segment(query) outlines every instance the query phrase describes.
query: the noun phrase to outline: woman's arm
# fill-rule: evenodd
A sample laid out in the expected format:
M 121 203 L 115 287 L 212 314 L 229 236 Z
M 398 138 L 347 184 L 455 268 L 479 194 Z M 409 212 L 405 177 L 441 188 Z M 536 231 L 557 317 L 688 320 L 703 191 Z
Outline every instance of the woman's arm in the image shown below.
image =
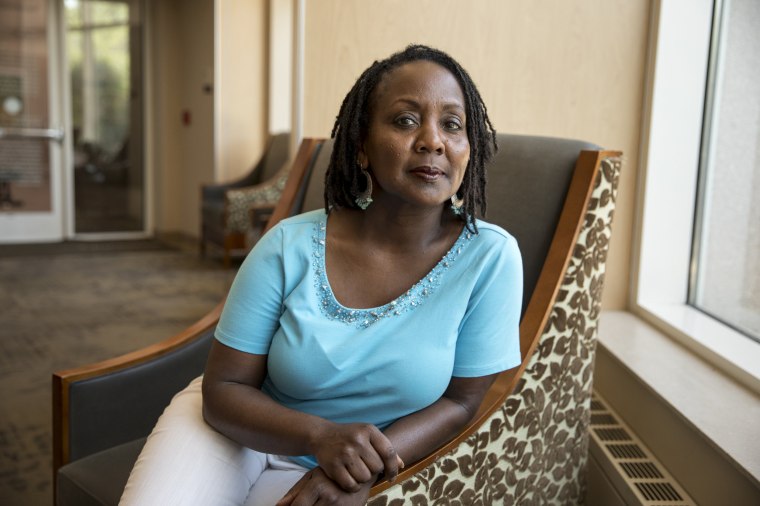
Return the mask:
M 385 429 L 384 433 L 392 443 L 400 457 L 406 462 L 414 462 L 424 457 L 456 436 L 459 432 L 475 415 L 488 389 L 496 378 L 497 374 L 468 378 L 462 377 L 452 377 L 446 390 L 440 399 L 428 407 L 400 419 Z
M 485 395 L 497 374 L 472 378 L 452 377 L 447 389 L 439 400 L 427 407 L 400 419 L 388 427 L 384 432 L 402 459 L 407 462 L 414 462 L 424 457 L 454 437 L 475 415 Z M 346 492 L 335 485 L 326 474 L 317 469 L 304 476 L 278 504 L 278 506 L 296 506 L 317 504 L 321 499 L 327 503 L 358 505 L 366 503 L 373 482 L 366 482 L 358 491 Z
M 215 341 L 212 346 L 203 380 L 203 415 L 206 422 L 221 433 L 247 447 L 266 453 L 285 455 L 314 455 L 325 473 L 345 490 L 359 490 L 362 485 L 382 472 L 395 478 L 400 463 L 393 445 L 384 434 L 371 424 L 337 424 L 318 417 L 287 408 L 274 401 L 261 391 L 267 368 L 267 356 L 244 353 Z

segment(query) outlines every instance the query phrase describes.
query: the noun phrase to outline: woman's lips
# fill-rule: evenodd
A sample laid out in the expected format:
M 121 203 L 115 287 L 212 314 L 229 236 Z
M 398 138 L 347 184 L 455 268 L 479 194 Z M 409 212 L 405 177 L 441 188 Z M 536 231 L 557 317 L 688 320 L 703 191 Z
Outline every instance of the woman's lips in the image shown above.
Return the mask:
M 427 181 L 434 181 L 444 176 L 444 174 L 441 170 L 434 167 L 426 166 L 421 166 L 415 168 L 411 170 L 411 173 L 418 177 Z

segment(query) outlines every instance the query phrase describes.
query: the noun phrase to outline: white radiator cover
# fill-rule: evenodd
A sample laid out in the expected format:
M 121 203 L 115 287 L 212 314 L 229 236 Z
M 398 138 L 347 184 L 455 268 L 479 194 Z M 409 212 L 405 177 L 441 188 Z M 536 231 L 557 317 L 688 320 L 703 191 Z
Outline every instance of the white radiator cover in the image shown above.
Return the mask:
M 697 506 L 693 500 L 621 419 L 595 391 L 591 401 L 590 439 L 589 448 L 587 506 Z

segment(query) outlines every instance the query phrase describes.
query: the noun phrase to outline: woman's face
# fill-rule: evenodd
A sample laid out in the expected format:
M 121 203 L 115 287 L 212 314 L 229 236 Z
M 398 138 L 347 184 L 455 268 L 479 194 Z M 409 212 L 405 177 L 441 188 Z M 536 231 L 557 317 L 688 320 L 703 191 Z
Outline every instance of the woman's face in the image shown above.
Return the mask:
M 466 129 L 465 102 L 462 90 L 457 80 L 447 69 L 431 61 L 421 60 L 402 65 L 389 72 L 378 84 L 372 95 L 368 132 L 359 155 L 359 162 L 370 170 L 376 183 L 373 192 L 374 205 L 385 205 L 424 207 L 439 206 L 459 190 L 469 159 L 470 147 Z

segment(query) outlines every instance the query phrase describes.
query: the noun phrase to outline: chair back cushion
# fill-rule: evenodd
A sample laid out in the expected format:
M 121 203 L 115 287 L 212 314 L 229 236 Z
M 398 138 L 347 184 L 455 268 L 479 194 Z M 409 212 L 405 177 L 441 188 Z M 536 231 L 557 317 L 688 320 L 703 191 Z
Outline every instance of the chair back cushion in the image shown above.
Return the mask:
M 257 183 L 262 183 L 267 181 L 277 174 L 283 168 L 283 164 L 287 163 L 288 158 L 289 142 L 290 137 L 289 133 L 281 133 L 273 136 L 270 142 L 270 145 L 264 154 L 261 164 L 260 170 L 256 171 L 259 174 Z
M 581 150 L 599 148 L 587 142 L 558 138 L 504 134 L 497 134 L 499 150 L 487 168 L 488 174 L 487 198 L 488 202 L 486 221 L 499 225 L 516 237 L 523 259 L 524 277 L 523 314 L 533 292 L 555 231 L 577 159 Z M 327 140 L 317 150 L 308 169 L 295 204 L 291 211 L 291 215 L 324 207 L 324 180 L 333 144 L 333 140 Z
M 600 149 L 594 145 L 583 141 L 546 137 L 505 134 L 498 134 L 497 139 L 499 150 L 488 167 L 487 201 L 488 205 L 486 220 L 504 228 L 516 238 L 523 258 L 524 279 L 523 314 L 533 292 L 553 237 L 580 151 L 586 149 Z
M 293 206 L 290 212 L 291 216 L 297 214 L 314 210 L 324 208 L 324 184 L 326 171 L 330 160 L 333 144 L 333 139 L 328 139 L 321 142 L 317 147 L 310 163 L 306 170 L 303 180 Z

